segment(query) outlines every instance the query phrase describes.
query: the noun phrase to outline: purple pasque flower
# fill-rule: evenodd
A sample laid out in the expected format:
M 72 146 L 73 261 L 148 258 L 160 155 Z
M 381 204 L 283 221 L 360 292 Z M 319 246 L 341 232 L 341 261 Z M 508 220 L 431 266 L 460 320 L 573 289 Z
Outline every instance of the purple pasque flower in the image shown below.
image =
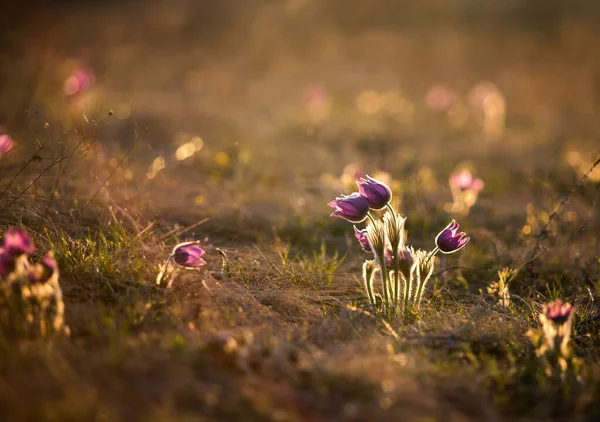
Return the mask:
M 459 225 L 454 219 L 450 224 L 436 236 L 435 241 L 436 245 L 442 253 L 449 254 L 458 251 L 468 243 L 470 239 L 464 232 L 458 233 L 457 232 Z
M 463 191 L 469 189 L 479 192 L 483 189 L 484 185 L 483 180 L 478 178 L 474 179 L 470 171 L 466 169 L 464 169 L 459 172 L 452 173 L 449 180 L 450 186 L 455 189 Z
M 43 284 L 49 281 L 54 274 L 58 269 L 58 267 L 52 251 L 48 251 L 42 258 L 39 263 L 34 266 L 30 267 L 27 273 L 27 276 L 30 282 L 36 284 Z
M 7 252 L 4 248 L 0 248 L 0 277 L 4 278 L 8 275 L 15 270 L 15 257 Z
M 410 278 L 410 273 L 415 259 L 414 256 L 414 250 L 410 247 L 406 247 L 398 251 L 399 268 L 401 272 L 407 279 Z
M 171 256 L 174 262 L 178 265 L 189 268 L 198 268 L 206 264 L 206 261 L 201 258 L 206 252 L 199 246 L 199 242 L 195 241 L 191 242 L 187 242 L 176 245 L 172 252 Z
M 0 133 L 0 158 L 10 151 L 13 147 L 14 143 L 10 136 L 4 133 Z
M 35 248 L 33 240 L 26 230 L 17 228 L 9 228 L 5 234 L 3 249 L 9 254 L 13 256 L 18 256 L 24 254 L 30 254 L 34 252 Z
M 384 183 L 370 177 L 367 174 L 366 177 L 361 179 L 356 182 L 359 189 L 359 194 L 368 200 L 370 208 L 377 210 L 385 208 L 392 198 L 392 193 L 390 188 Z
M 399 266 L 402 270 L 406 267 L 410 268 L 414 260 L 413 253 L 414 253 L 409 246 L 404 248 L 399 249 L 397 254 L 398 258 Z M 393 252 L 391 248 L 387 247 L 384 253 L 384 264 L 387 269 L 393 269 Z
M 383 258 L 384 263 L 384 267 L 389 270 L 393 269 L 393 252 L 391 248 L 387 246 L 384 252 L 384 260 Z
M 356 192 L 349 195 L 342 195 L 326 205 L 336 209 L 330 216 L 339 217 L 353 223 L 359 223 L 365 220 L 370 209 L 368 200 L 360 194 Z
M 549 320 L 559 325 L 564 324 L 570 317 L 574 313 L 574 308 L 568 303 L 563 303 L 560 298 L 544 306 L 543 311 L 544 316 Z
M 356 237 L 361 245 L 362 249 L 367 252 L 372 252 L 372 249 L 367 236 L 367 229 L 359 230 L 354 226 L 355 237 Z

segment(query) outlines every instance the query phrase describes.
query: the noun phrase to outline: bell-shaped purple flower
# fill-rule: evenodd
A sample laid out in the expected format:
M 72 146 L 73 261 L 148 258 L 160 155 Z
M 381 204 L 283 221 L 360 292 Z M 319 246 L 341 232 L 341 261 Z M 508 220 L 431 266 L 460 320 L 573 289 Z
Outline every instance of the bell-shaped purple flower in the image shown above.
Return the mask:
M 350 195 L 343 195 L 328 203 L 328 206 L 336 209 L 330 216 L 339 217 L 353 223 L 359 223 L 365 220 L 369 211 L 369 203 L 367 199 L 356 192 L 355 192 Z
M 563 303 L 560 298 L 544 306 L 543 312 L 545 317 L 550 321 L 554 322 L 558 325 L 562 325 L 569 319 L 570 315 L 574 312 L 574 308 L 568 303 Z
M 193 242 L 188 242 L 182 243 L 176 246 L 173 250 L 171 255 L 174 262 L 179 265 L 184 267 L 191 268 L 197 268 L 202 266 L 207 263 L 201 258 L 206 252 L 199 246 L 199 242 Z
M 361 245 L 362 249 L 367 252 L 372 252 L 372 249 L 367 236 L 367 229 L 359 230 L 354 226 L 355 237 L 356 237 Z
M 458 251 L 468 243 L 470 239 L 464 232 L 458 233 L 457 232 L 459 225 L 454 219 L 450 224 L 436 236 L 435 242 L 440 251 L 446 254 L 449 254 Z
M 358 186 L 360 195 L 367 199 L 370 208 L 377 210 L 385 208 L 392 198 L 392 193 L 390 188 L 385 184 L 367 175 L 365 178 L 362 178 L 356 182 Z
M 26 230 L 22 229 L 15 228 L 11 228 L 5 233 L 4 244 L 3 249 L 9 254 L 13 256 L 18 256 L 24 254 L 30 254 L 34 252 L 35 248 L 33 240 Z
M 0 129 L 0 158 L 10 151 L 13 148 L 14 144 L 13 140 L 12 140 L 8 134 L 2 133 L 1 128 Z

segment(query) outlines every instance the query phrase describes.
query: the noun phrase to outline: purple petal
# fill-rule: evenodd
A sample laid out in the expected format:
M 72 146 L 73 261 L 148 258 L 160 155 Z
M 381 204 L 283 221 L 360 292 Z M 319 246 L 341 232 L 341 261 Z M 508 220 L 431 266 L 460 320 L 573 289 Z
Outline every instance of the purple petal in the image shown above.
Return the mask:
M 201 258 L 206 252 L 199 246 L 198 242 L 186 242 L 178 245 L 173 249 L 172 255 L 173 261 L 177 264 L 185 267 L 194 268 L 199 267 L 207 263 Z

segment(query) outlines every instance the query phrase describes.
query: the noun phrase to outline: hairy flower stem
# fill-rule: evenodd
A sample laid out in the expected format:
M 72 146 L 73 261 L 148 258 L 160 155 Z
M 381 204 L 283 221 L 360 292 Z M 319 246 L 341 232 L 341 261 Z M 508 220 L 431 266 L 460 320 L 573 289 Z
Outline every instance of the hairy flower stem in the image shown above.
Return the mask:
M 372 224 L 376 224 L 376 222 L 370 213 L 367 213 L 367 217 L 368 217 Z
M 440 248 L 436 246 L 429 254 L 427 258 L 426 264 L 430 262 L 429 261 L 440 251 Z
M 424 286 L 428 280 L 429 276 L 424 279 L 421 278 L 420 270 L 416 270 L 418 271 L 418 282 L 417 291 L 415 295 L 414 304 L 415 304 L 417 309 L 419 308 L 422 295 L 424 288 Z
M 391 309 L 390 305 L 389 278 L 389 274 L 387 270 L 385 269 L 385 265 L 380 265 L 380 266 L 382 277 L 382 281 L 383 293 L 385 312 L 389 312 L 390 308 Z
M 394 303 L 397 304 L 400 302 L 400 288 L 399 265 L 399 261 L 398 254 L 399 244 L 392 244 L 393 261 L 394 279 Z M 388 202 L 386 205 L 393 218 L 394 222 L 394 228 L 398 228 L 396 213 L 392 206 Z
M 369 299 L 370 302 L 373 307 L 374 309 L 376 305 L 376 302 L 374 294 L 372 287 L 371 280 L 365 280 L 365 285 Z

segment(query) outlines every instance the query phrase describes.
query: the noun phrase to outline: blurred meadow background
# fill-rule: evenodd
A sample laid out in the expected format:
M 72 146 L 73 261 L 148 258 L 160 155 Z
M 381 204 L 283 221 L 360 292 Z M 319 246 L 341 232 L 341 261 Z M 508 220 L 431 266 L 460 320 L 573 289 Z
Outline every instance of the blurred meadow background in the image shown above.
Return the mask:
M 25 226 L 42 249 L 53 249 L 60 269 L 69 336 L 15 342 L 7 336 L 0 341 L 0 412 L 10 421 L 155 421 L 254 420 L 291 421 L 396 420 L 416 421 L 595 420 L 600 416 L 599 246 L 600 152 L 600 4 L 591 0 L 371 0 L 231 0 L 113 1 L 41 0 L 3 5 L 0 26 L 0 125 L 15 145 L 0 161 L 0 227 Z M 365 255 L 347 222 L 329 217 L 328 201 L 353 191 L 356 174 L 369 174 L 389 183 L 412 245 L 426 248 L 453 217 L 472 240 L 459 254 L 440 259 L 425 309 L 416 321 L 381 320 L 367 314 L 359 279 Z M 539 327 L 538 314 L 544 304 L 560 297 L 576 308 L 572 341 L 574 353 L 582 363 L 577 383 L 557 386 L 536 372 L 535 349 L 526 333 Z M 178 241 L 201 240 L 207 266 L 180 274 L 168 290 L 155 285 L 158 268 Z M 449 178 L 465 170 L 484 186 L 458 205 Z M 519 271 L 510 283 L 510 304 L 499 305 L 493 285 L 504 267 Z

